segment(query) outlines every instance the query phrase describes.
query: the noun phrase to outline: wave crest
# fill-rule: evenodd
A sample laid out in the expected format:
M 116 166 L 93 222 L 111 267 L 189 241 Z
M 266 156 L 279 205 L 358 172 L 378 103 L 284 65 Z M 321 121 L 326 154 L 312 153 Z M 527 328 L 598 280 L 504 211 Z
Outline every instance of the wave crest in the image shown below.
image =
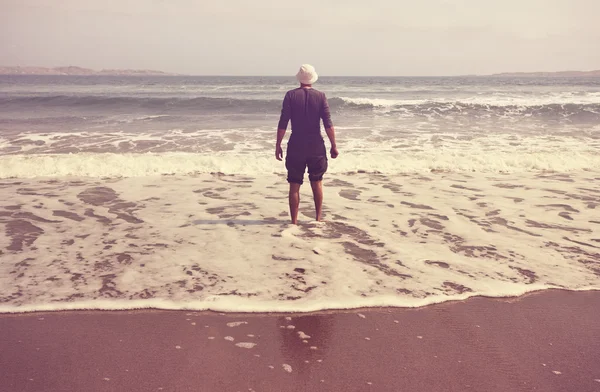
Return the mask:
M 329 99 L 331 110 L 360 114 L 368 111 L 377 114 L 397 114 L 405 117 L 459 115 L 478 118 L 487 117 L 535 117 L 576 120 L 586 122 L 600 121 L 600 97 L 588 99 L 556 99 L 551 97 L 542 99 L 519 98 L 515 99 L 501 99 L 488 96 L 453 100 L 436 99 L 424 100 L 396 100 L 380 98 L 361 98 L 333 97 Z M 281 107 L 281 99 L 262 99 L 203 97 L 181 98 L 135 97 L 113 96 L 78 96 L 56 95 L 40 97 L 16 97 L 0 98 L 0 109 L 17 111 L 55 109 L 76 110 L 101 114 L 108 112 L 151 112 L 159 115 L 172 114 L 215 114 L 224 113 L 247 114 L 267 113 L 278 114 Z

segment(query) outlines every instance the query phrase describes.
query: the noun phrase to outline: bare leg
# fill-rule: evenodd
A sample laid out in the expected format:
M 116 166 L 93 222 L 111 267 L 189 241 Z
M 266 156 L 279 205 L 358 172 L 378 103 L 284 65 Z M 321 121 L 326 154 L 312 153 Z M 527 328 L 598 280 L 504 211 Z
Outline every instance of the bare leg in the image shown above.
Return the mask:
M 292 224 L 297 224 L 297 221 L 299 206 L 300 197 L 299 192 L 300 188 L 300 184 L 294 183 L 290 183 L 289 196 L 289 203 L 290 215 Z
M 319 221 L 321 220 L 322 208 L 323 198 L 322 181 L 311 181 L 311 187 L 312 189 L 315 208 L 316 216 L 316 220 Z

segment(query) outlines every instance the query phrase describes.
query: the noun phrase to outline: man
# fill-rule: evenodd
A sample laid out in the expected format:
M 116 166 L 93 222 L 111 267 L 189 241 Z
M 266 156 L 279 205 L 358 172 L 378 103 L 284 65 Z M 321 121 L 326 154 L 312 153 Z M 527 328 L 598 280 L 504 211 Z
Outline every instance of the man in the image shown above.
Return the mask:
M 333 125 L 331 119 L 328 103 L 325 94 L 312 88 L 312 84 L 317 81 L 318 76 L 313 66 L 304 63 L 300 68 L 296 76 L 300 84 L 299 88 L 287 92 L 284 99 L 277 132 L 277 138 L 275 155 L 277 160 L 281 161 L 283 157 L 281 143 L 285 135 L 288 123 L 291 119 L 292 131 L 288 144 L 285 163 L 288 173 L 287 180 L 290 184 L 289 195 L 289 207 L 292 224 L 297 224 L 300 195 L 299 194 L 300 187 L 303 182 L 304 174 L 307 167 L 313 195 L 317 222 L 321 220 L 323 195 L 322 186 L 322 179 L 328 165 L 325 144 L 321 134 L 320 122 L 322 121 L 331 145 L 330 153 L 333 160 L 338 156 Z

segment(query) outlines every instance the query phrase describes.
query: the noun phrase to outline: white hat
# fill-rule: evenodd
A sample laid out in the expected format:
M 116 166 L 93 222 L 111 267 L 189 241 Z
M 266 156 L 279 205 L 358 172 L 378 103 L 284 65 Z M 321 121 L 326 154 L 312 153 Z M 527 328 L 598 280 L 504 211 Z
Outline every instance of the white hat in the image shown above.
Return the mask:
M 317 81 L 318 77 L 315 69 L 312 65 L 308 64 L 303 64 L 297 74 L 296 77 L 299 82 L 303 84 L 308 85 L 312 84 Z

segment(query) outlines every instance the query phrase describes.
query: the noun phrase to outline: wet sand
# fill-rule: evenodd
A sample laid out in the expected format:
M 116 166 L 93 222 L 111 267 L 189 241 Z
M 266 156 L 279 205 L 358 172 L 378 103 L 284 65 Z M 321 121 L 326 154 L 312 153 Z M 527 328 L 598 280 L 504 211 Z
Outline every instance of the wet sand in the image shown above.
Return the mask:
M 600 291 L 575 292 L 551 290 L 511 299 L 472 298 L 463 302 L 449 302 L 421 308 L 384 308 L 302 314 L 222 314 L 207 312 L 141 310 L 137 311 L 83 311 L 0 315 L 0 391 L 257 391 L 535 391 L 600 391 Z

